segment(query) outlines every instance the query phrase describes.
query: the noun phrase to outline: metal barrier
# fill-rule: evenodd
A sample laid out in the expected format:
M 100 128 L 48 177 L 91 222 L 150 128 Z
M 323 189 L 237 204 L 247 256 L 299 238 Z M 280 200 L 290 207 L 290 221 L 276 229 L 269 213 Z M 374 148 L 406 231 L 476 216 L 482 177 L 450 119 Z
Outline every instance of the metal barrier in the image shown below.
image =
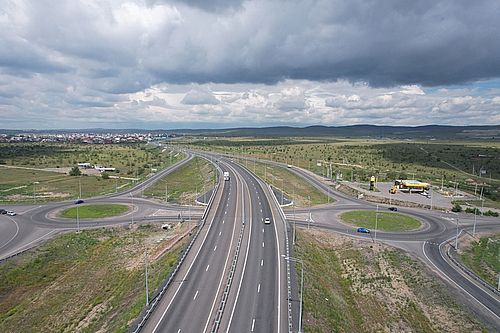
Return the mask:
M 477 281 L 477 282 L 497 295 L 500 295 L 500 291 L 499 291 L 475 273 L 463 265 L 456 259 L 453 256 L 450 252 L 451 245 L 449 243 L 448 246 L 446 253 L 449 259 L 459 268 L 465 273 L 472 278 Z
M 206 207 L 204 214 L 202 215 L 201 222 L 195 234 L 186 248 L 183 252 L 174 270 L 170 272 L 170 273 L 166 281 L 161 288 L 160 292 L 153 296 L 152 300 L 150 304 L 146 309 L 142 311 L 136 322 L 139 321 L 134 329 L 130 329 L 129 332 L 137 333 L 141 331 L 141 330 L 163 296 L 174 279 L 176 275 L 193 245 L 204 226 L 206 221 L 206 218 L 211 207 L 216 194 L 219 187 L 219 183 L 217 183 Z M 221 171 L 220 167 L 216 165 L 217 169 Z M 135 325 L 131 325 L 133 328 Z
M 211 332 L 213 333 L 217 332 L 220 326 L 220 322 L 226 305 L 232 283 L 235 270 L 236 270 L 237 262 L 239 255 L 242 240 L 245 226 L 245 224 L 241 226 L 238 241 L 235 252 L 232 262 L 230 271 L 228 277 L 227 283 L 223 293 L 222 298 Z

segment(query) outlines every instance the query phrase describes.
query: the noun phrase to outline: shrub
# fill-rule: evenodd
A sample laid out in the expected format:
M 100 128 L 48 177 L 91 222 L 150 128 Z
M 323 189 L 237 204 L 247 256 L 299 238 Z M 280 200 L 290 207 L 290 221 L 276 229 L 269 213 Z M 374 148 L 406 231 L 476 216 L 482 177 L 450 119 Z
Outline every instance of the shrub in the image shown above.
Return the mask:
M 462 210 L 462 208 L 460 204 L 456 203 L 455 203 L 451 210 L 453 212 L 461 212 Z
M 77 166 L 73 167 L 69 172 L 69 175 L 72 176 L 80 176 L 81 174 L 81 172 L 79 168 L 77 167 L 79 166 Z

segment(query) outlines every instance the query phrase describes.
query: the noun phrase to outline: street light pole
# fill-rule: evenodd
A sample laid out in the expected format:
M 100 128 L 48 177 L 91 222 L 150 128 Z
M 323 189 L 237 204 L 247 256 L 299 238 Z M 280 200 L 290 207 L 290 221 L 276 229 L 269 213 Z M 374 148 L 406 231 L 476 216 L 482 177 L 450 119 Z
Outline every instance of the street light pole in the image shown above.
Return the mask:
M 149 306 L 149 300 L 148 283 L 148 265 L 147 254 L 147 250 L 145 253 L 145 279 L 146 297 L 146 306 Z
M 378 216 L 379 206 L 377 203 L 376 209 L 376 213 L 375 226 L 375 231 L 374 240 L 376 243 L 377 237 L 378 221 Z
M 308 225 L 308 229 L 310 228 L 311 212 L 311 206 L 310 195 L 308 195 L 309 208 L 309 212 Z
M 477 207 L 474 207 L 474 219 L 473 232 L 473 236 L 475 236 L 476 227 L 477 217 L 477 209 L 478 211 Z
M 458 229 L 459 220 L 457 216 L 456 221 L 456 233 L 455 246 L 455 250 L 458 251 L 458 243 L 459 227 Z
M 304 267 L 303 260 L 298 258 L 290 257 L 289 257 L 282 255 L 283 256 L 285 260 L 290 261 L 297 262 L 301 264 L 301 282 L 300 293 L 301 295 L 299 313 L 299 328 L 298 332 L 301 333 L 303 332 L 302 327 L 303 298 L 303 294 L 304 274 Z
M 76 208 L 77 216 L 77 233 L 81 232 L 80 231 L 79 226 L 79 207 L 77 204 Z

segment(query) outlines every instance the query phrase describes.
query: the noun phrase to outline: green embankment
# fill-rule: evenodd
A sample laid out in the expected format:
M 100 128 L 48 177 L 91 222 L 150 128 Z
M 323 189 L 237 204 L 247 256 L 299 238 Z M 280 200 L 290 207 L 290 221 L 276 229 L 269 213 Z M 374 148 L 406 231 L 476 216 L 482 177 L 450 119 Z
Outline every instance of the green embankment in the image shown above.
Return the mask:
M 285 197 L 292 199 L 297 207 L 306 207 L 310 205 L 315 205 L 333 202 L 334 200 L 328 197 L 302 178 L 296 175 L 286 168 L 273 166 L 262 163 L 255 163 L 252 161 L 242 161 L 242 164 L 247 166 L 248 169 L 255 172 L 258 176 L 269 184 L 281 191 L 282 189 L 284 191 Z
M 463 262 L 477 274 L 493 286 L 497 287 L 500 270 L 500 234 L 489 237 L 481 237 L 478 242 L 473 242 L 471 246 L 465 250 L 461 255 Z
M 87 205 L 81 205 L 69 208 L 65 210 L 61 213 L 61 217 L 68 218 L 77 218 L 77 209 L 79 218 L 83 219 L 98 218 L 103 218 L 116 216 L 121 215 L 125 213 L 129 210 L 128 206 L 120 204 L 91 204 Z
M 158 233 L 168 233 L 149 226 L 141 226 L 134 230 L 122 228 L 91 230 L 61 235 L 34 249 L 0 264 L 0 332 L 97 332 L 126 332 L 130 323 L 138 316 L 145 303 L 144 282 L 144 252 L 147 248 L 151 254 L 166 242 L 156 243 Z M 151 257 L 149 261 L 149 283 L 151 296 L 155 289 L 167 276 L 175 264 L 184 242 L 181 242 L 175 249 L 156 260 Z
M 196 197 L 210 190 L 214 185 L 216 171 L 213 165 L 205 159 L 198 157 L 194 157 L 193 159 L 172 173 L 160 179 L 152 186 L 146 189 L 143 195 L 150 196 L 164 200 L 168 195 L 168 201 L 185 204 L 193 204 Z
M 377 230 L 393 232 L 414 230 L 420 228 L 421 222 L 409 216 L 397 213 L 389 212 L 378 212 L 378 217 L 376 222 L 376 211 L 367 211 L 364 210 L 360 211 L 352 211 L 346 212 L 340 215 L 341 220 L 345 223 L 358 227 L 364 227 L 370 229 L 374 229 L 377 224 Z
M 432 274 L 424 265 L 398 250 L 381 244 L 375 244 L 321 231 L 298 229 L 297 240 L 294 250 L 294 256 L 304 261 L 304 310 L 303 316 L 304 332 L 460 332 L 485 331 L 481 323 L 457 303 L 448 292 L 449 288 Z M 301 266 L 297 264 L 295 268 L 299 279 Z

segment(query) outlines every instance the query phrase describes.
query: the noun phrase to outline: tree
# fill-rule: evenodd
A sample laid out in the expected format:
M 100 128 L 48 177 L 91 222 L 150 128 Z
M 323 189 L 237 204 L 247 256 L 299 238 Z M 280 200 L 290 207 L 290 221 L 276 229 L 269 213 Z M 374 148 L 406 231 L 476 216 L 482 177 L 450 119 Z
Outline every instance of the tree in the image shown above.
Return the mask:
M 460 204 L 456 203 L 455 203 L 451 210 L 453 212 L 461 212 L 462 210 L 462 208 Z
M 104 174 L 103 172 L 101 176 L 102 178 L 103 179 L 109 179 L 110 178 L 109 174 L 104 172 Z
M 80 176 L 81 174 L 81 172 L 79 168 L 77 167 L 79 166 L 77 166 L 73 167 L 69 172 L 69 175 L 72 176 Z

